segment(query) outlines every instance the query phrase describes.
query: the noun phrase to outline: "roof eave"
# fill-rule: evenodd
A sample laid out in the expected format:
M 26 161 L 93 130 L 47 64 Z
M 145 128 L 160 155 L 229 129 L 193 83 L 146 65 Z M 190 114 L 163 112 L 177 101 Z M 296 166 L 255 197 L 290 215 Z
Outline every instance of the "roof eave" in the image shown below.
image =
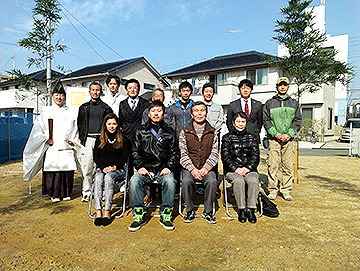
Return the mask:
M 104 72 L 106 73 L 91 74 L 74 77 L 62 78 L 60 78 L 60 82 L 61 81 L 75 80 L 79 79 L 91 77 L 105 76 L 109 75 L 109 72 Z
M 263 66 L 271 66 L 266 62 L 258 62 L 256 63 L 246 64 L 229 67 L 218 68 L 202 70 L 193 71 L 193 72 L 180 73 L 169 75 L 163 75 L 169 78 L 182 76 L 187 75 L 193 75 L 197 74 L 213 72 L 224 71 L 229 71 L 237 69 L 246 67 Z

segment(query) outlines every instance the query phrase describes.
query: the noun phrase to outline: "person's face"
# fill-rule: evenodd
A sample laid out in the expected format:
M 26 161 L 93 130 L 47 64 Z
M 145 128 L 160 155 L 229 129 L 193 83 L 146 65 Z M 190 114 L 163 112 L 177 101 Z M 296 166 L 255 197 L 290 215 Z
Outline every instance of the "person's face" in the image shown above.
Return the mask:
M 206 87 L 204 90 L 203 95 L 205 103 L 206 102 L 210 102 L 212 99 L 214 95 L 214 91 L 212 87 Z
M 206 106 L 204 105 L 197 105 L 193 107 L 193 111 L 191 115 L 195 122 L 199 124 L 201 124 L 205 121 L 207 114 L 206 110 Z
M 127 86 L 127 90 L 126 88 L 127 93 L 130 98 L 135 99 L 138 95 L 138 87 L 137 83 L 133 82 L 135 83 L 129 83 Z
M 106 128 L 108 132 L 113 134 L 114 132 L 115 134 L 118 125 L 115 119 L 108 119 L 106 122 Z
M 240 93 L 242 97 L 242 98 L 247 99 L 250 97 L 251 92 L 251 88 L 247 86 L 244 83 L 240 88 Z
M 65 95 L 63 94 L 58 93 L 54 93 L 53 95 L 52 93 L 52 98 L 54 102 L 58 107 L 62 107 L 65 102 Z
M 154 106 L 149 110 L 149 114 L 148 115 L 152 122 L 155 123 L 159 123 L 162 119 L 163 121 L 164 113 L 163 108 L 159 106 Z
M 181 89 L 180 89 L 179 93 L 181 97 L 182 101 L 183 101 L 187 102 L 190 98 L 191 92 L 190 87 L 185 87 Z
M 90 88 L 89 93 L 92 100 L 95 101 L 100 99 L 101 91 L 100 86 L 98 85 L 91 85 Z
M 247 122 L 246 119 L 239 116 L 239 117 L 236 118 L 234 122 L 234 126 L 236 130 L 241 131 L 243 131 L 246 127 Z
M 289 90 L 289 86 L 286 82 L 282 82 L 277 86 L 276 90 L 277 89 L 279 95 L 283 96 L 286 95 L 287 91 Z
M 155 91 L 154 92 L 152 98 L 153 102 L 155 100 L 160 100 L 158 101 L 164 102 L 164 96 L 162 92 L 162 91 L 157 90 Z
M 112 78 L 109 83 L 108 86 L 110 91 L 114 96 L 118 91 L 119 86 L 118 84 L 114 78 Z

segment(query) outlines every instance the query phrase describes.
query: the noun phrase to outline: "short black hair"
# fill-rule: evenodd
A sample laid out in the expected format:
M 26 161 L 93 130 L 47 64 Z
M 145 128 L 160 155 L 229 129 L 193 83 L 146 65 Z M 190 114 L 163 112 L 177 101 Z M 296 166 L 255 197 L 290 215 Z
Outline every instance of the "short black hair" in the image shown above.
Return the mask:
M 93 81 L 89 86 L 89 91 L 91 88 L 91 86 L 96 85 L 100 87 L 100 89 L 101 95 L 103 93 L 103 89 L 101 84 L 95 81 Z
M 179 87 L 179 91 L 184 88 L 189 87 L 192 93 L 193 89 L 193 87 L 188 81 L 184 81 L 180 83 Z
M 195 102 L 191 105 L 191 115 L 193 113 L 193 109 L 195 106 L 202 105 L 205 107 L 207 113 L 207 107 L 203 101 L 197 101 Z
M 132 78 L 128 80 L 125 84 L 125 89 L 127 89 L 128 84 L 132 83 L 136 83 L 138 87 L 138 91 L 140 91 L 140 84 L 138 80 L 134 78 Z
M 164 112 L 165 112 L 165 108 L 164 104 L 160 101 L 159 100 L 155 100 L 151 102 L 149 106 L 149 111 L 154 107 L 161 107 L 163 111 Z
M 248 118 L 246 114 L 247 113 L 245 113 L 242 111 L 238 112 L 232 117 L 232 122 L 234 125 L 236 118 L 240 117 L 246 119 L 247 122 Z
M 63 94 L 66 98 L 66 93 L 62 84 L 60 81 L 58 81 L 55 86 L 53 90 L 52 95 L 56 93 Z
M 115 79 L 119 87 L 121 82 L 121 81 L 119 76 L 118 76 L 114 74 L 110 74 L 106 79 L 106 83 L 107 87 L 109 83 L 110 83 L 111 79 Z
M 153 91 L 152 95 L 153 95 L 155 91 L 161 91 L 164 97 L 165 97 L 165 94 L 163 89 L 157 88 Z
M 202 95 L 204 92 L 205 88 L 211 87 L 213 90 L 215 94 L 215 88 L 213 83 L 207 83 L 203 85 L 202 90 Z
M 241 80 L 238 86 L 239 90 L 240 90 L 240 89 L 244 84 L 252 90 L 253 90 L 253 82 L 252 84 L 251 80 L 247 79 L 242 79 L 244 80 Z

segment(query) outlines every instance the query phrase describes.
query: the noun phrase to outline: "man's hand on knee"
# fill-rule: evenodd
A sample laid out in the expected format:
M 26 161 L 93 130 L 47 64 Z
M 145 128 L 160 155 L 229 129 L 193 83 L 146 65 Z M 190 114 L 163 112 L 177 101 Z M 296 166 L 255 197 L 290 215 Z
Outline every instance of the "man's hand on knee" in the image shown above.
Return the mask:
M 137 171 L 140 175 L 147 175 L 150 173 L 146 170 L 147 169 L 143 167 L 141 168 Z
M 168 168 L 164 168 L 160 173 L 161 176 L 166 175 L 172 174 L 171 173 L 171 172 Z
M 195 169 L 192 170 L 191 173 L 194 178 L 198 180 L 202 180 L 202 175 L 201 175 L 199 170 L 195 168 Z

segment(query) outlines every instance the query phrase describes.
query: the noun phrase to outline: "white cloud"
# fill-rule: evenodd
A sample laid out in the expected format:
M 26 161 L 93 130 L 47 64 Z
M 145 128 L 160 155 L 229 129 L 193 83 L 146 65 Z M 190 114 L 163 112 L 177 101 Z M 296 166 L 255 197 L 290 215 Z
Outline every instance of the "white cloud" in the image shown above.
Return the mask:
M 125 21 L 129 20 L 133 18 L 144 17 L 145 13 L 145 6 L 147 1 L 133 0 L 100 0 L 96 1 L 90 0 L 83 1 L 67 0 L 62 0 L 61 2 L 65 8 L 63 8 L 64 13 L 66 14 L 73 23 L 76 23 L 72 16 L 67 13 L 66 9 L 82 23 L 87 25 L 92 24 L 98 25 L 111 24 L 118 21 Z M 67 18 L 63 18 L 63 23 L 68 23 L 66 19 Z

